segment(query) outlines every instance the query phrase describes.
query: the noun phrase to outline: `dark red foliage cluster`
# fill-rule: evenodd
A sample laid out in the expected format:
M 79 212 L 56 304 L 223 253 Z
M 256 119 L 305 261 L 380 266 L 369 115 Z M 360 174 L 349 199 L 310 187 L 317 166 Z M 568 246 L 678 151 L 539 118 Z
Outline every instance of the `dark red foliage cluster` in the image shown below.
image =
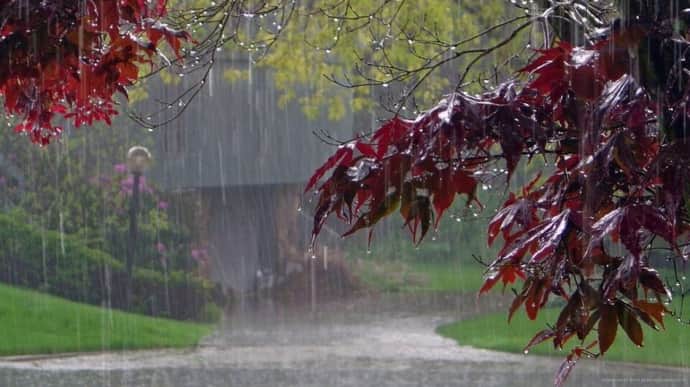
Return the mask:
M 178 56 L 182 42 L 188 39 L 187 33 L 175 31 L 161 22 L 166 13 L 166 0 L 109 0 L 87 1 L 37 0 L 2 0 L 0 4 L 0 89 L 6 113 L 19 116 L 20 121 L 14 129 L 28 135 L 34 143 L 46 144 L 63 130 L 54 123 L 56 114 L 72 121 L 76 127 L 102 120 L 108 124 L 116 113 L 114 95 L 119 92 L 126 96 L 126 87 L 132 85 L 138 78 L 141 66 L 152 64 L 161 42 L 165 41 Z
M 499 160 L 506 165 L 508 180 L 520 162 L 538 155 L 553 164 L 517 193 L 512 193 L 488 224 L 488 244 L 501 240 L 503 246 L 489 268 L 480 294 L 500 283 L 507 286 L 522 278 L 522 290 L 518 292 L 509 310 L 509 317 L 522 307 L 533 320 L 550 299 L 561 298 L 565 305 L 552 326 L 536 334 L 525 349 L 549 339 L 557 349 L 573 338 L 577 343 L 556 376 L 560 385 L 579 358 L 597 346 L 599 354 L 605 354 L 620 331 L 638 346 L 644 345 L 641 324 L 662 329 L 669 291 L 646 255 L 650 244 L 661 245 L 683 259 L 682 248 L 689 229 L 688 204 L 690 173 L 690 148 L 677 129 L 678 123 L 688 118 L 687 104 L 690 88 L 681 92 L 649 91 L 631 69 L 635 69 L 630 47 L 652 37 L 671 40 L 663 31 L 634 27 L 612 31 L 603 41 L 578 48 L 562 41 L 540 52 L 515 78 L 480 96 L 455 92 L 412 121 L 395 117 L 379 128 L 371 138 L 359 138 L 344 145 L 314 174 L 307 187 L 318 195 L 313 232 L 315 237 L 331 213 L 353 224 L 345 235 L 373 226 L 384 217 L 398 211 L 417 242 L 421 240 L 458 195 L 464 195 L 470 204 L 489 169 Z M 330 176 L 320 186 L 316 184 L 332 169 Z M 684 84 L 676 79 L 670 89 Z

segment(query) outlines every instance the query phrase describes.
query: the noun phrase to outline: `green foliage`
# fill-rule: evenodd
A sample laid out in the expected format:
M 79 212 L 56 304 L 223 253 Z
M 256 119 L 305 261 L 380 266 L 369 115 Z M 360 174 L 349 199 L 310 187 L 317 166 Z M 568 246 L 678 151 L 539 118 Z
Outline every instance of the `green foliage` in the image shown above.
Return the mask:
M 450 58 L 458 53 L 449 46 L 475 35 L 492 25 L 513 16 L 517 9 L 506 5 L 503 0 L 493 0 L 476 3 L 447 0 L 433 0 L 394 2 L 382 2 L 367 0 L 347 1 L 320 0 L 299 5 L 290 22 L 281 29 L 280 38 L 256 64 L 271 69 L 276 87 L 282 94 L 280 101 L 284 105 L 297 97 L 296 90 L 306 90 L 307 94 L 298 100 L 308 117 L 314 117 L 324 110 L 332 121 L 340 119 L 350 111 L 373 110 L 382 99 L 396 100 L 403 85 L 409 86 L 424 77 L 423 85 L 415 93 L 415 102 L 420 106 L 431 106 L 437 99 L 455 86 L 453 77 L 476 55 L 466 55 L 450 60 L 441 67 L 428 72 L 429 58 Z M 473 81 L 489 75 L 481 74 L 491 68 L 490 64 L 503 62 L 526 44 L 520 38 L 481 60 L 468 79 Z M 270 21 L 253 21 L 258 27 L 239 31 L 238 41 L 261 41 L 275 34 L 277 26 L 271 25 Z M 350 92 L 333 88 L 331 77 L 345 83 L 364 84 L 371 82 L 387 82 L 401 72 L 415 73 L 390 84 L 379 87 L 363 87 Z M 461 50 L 474 49 L 497 43 L 502 36 L 498 34 L 477 39 Z M 226 79 L 232 81 L 247 78 L 246 69 L 234 69 L 226 72 Z M 229 47 L 230 50 L 249 50 L 250 60 L 258 59 L 261 47 Z
M 216 323 L 220 321 L 222 317 L 223 313 L 222 309 L 213 303 L 206 303 L 202 309 L 200 315 L 200 321 L 211 323 Z
M 0 186 L 0 195 L 5 196 L 5 209 L 20 208 L 26 213 L 26 220 L 47 230 L 53 230 L 76 235 L 88 246 L 106 252 L 120 260 L 124 260 L 128 243 L 129 207 L 131 200 L 131 176 L 126 171 L 123 164 L 128 148 L 134 144 L 151 145 L 152 138 L 141 128 L 132 128 L 125 116 L 115 122 L 117 129 L 97 126 L 84 130 L 69 130 L 56 142 L 45 148 L 39 148 L 28 143 L 27 139 L 11 134 L 11 125 L 0 128 L 0 154 L 7 165 L 11 165 L 21 176 L 21 181 L 5 178 L 6 183 Z M 170 270 L 195 270 L 196 264 L 190 255 L 191 243 L 189 232 L 183 225 L 170 221 L 165 205 L 169 200 L 155 189 L 143 176 L 142 183 L 140 210 L 138 217 L 139 230 L 135 265 L 157 271 Z M 6 166 L 0 165 L 0 177 L 7 175 Z
M 383 292 L 425 293 L 429 292 L 450 293 L 476 293 L 481 286 L 483 273 L 486 269 L 476 262 L 468 262 L 460 260 L 432 261 L 416 261 L 412 262 L 397 260 L 373 259 L 357 259 L 351 262 L 353 272 L 368 288 Z
M 0 355 L 40 354 L 85 351 L 122 350 L 169 347 L 187 347 L 196 345 L 201 338 L 211 333 L 213 326 L 147 317 L 99 307 L 77 303 L 56 297 L 32 291 L 0 284 L 0 328 L 3 333 L 3 338 L 0 342 Z
M 87 247 L 75 236 L 43 229 L 26 222 L 26 216 L 16 212 L 12 215 L 0 214 L 0 258 L 0 281 L 20 286 L 36 289 L 75 301 L 98 305 L 106 305 L 118 308 L 124 306 L 125 294 L 123 286 L 125 273 L 123 264 L 106 253 Z M 213 284 L 188 272 L 174 271 L 167 275 L 148 269 L 140 268 L 135 270 L 133 288 L 133 310 L 150 315 L 163 315 L 181 319 L 199 319 L 206 304 L 223 301 L 220 292 Z

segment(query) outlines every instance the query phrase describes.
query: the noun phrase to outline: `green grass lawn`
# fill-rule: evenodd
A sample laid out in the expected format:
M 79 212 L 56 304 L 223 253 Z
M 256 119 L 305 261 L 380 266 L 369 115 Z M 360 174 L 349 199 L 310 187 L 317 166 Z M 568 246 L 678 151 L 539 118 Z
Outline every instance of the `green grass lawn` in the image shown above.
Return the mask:
M 385 292 L 453 292 L 470 293 L 478 291 L 483 281 L 484 267 L 475 262 L 459 261 L 397 261 L 370 259 L 356 259 L 353 265 L 354 272 L 368 287 Z
M 536 321 L 530 321 L 525 315 L 524 310 L 519 310 L 508 325 L 506 312 L 489 314 L 439 327 L 436 331 L 443 336 L 454 339 L 461 345 L 467 345 L 475 347 L 510 352 L 521 353 L 526 345 L 536 332 L 546 327 L 547 322 L 554 324 L 560 311 L 554 308 L 542 310 Z M 690 367 L 690 326 L 678 322 L 669 315 L 665 320 L 666 330 L 657 332 L 643 324 L 644 329 L 644 348 L 638 348 L 630 341 L 619 325 L 615 343 L 603 357 L 608 360 L 658 364 Z M 564 357 L 567 352 L 554 350 L 551 342 L 545 342 L 531 349 L 529 354 L 535 354 Z
M 38 354 L 67 352 L 134 349 L 169 347 L 186 347 L 196 345 L 202 337 L 210 333 L 214 329 L 212 325 L 196 324 L 131 314 L 73 302 L 53 296 L 0 284 L 0 355 Z

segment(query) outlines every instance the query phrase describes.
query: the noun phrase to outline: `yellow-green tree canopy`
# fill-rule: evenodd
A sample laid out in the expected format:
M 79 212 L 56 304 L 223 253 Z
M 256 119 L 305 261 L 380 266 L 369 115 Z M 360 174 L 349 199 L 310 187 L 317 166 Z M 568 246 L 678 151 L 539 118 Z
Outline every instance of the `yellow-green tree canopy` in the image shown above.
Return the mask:
M 224 69 L 224 78 L 230 82 L 248 79 L 251 67 L 269 68 L 282 105 L 297 99 L 308 118 L 324 114 L 336 121 L 349 112 L 373 111 L 380 107 L 404 115 L 411 115 L 419 109 L 432 104 L 439 96 L 461 87 L 474 92 L 484 91 L 492 79 L 497 79 L 515 71 L 523 62 L 519 57 L 534 39 L 540 39 L 540 28 L 528 27 L 529 18 L 524 9 L 503 0 L 492 0 L 477 2 L 460 2 L 452 0 L 383 0 L 319 0 L 300 2 L 288 0 L 260 1 L 224 0 L 177 1 L 173 8 L 179 9 L 169 16 L 174 27 L 190 32 L 197 43 L 184 49 L 186 61 L 171 63 L 170 67 L 161 73 L 168 83 L 180 79 L 173 74 L 189 74 L 199 81 L 181 97 L 183 107 L 208 80 L 212 65 L 219 60 L 242 58 L 250 64 Z M 141 124 L 154 126 L 160 122 L 142 119 Z M 521 26 L 519 35 L 511 36 L 516 26 Z M 472 72 L 463 72 L 471 63 Z M 334 84 L 345 87 L 339 91 Z

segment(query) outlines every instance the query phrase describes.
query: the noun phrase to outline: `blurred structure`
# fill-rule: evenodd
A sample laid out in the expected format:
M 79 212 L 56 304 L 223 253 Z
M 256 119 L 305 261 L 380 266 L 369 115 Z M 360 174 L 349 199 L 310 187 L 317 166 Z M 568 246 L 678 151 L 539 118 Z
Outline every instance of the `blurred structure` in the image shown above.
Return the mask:
M 282 108 L 270 72 L 261 68 L 250 68 L 248 79 L 230 83 L 222 79 L 213 80 L 213 73 L 207 85 L 179 118 L 156 130 L 156 162 L 150 174 L 163 191 L 175 194 L 178 220 L 188 224 L 202 248 L 207 249 L 211 261 L 210 276 L 225 288 L 241 292 L 249 292 L 279 284 L 293 270 L 303 270 L 307 256 L 311 224 L 309 211 L 313 205 L 301 202 L 312 197 L 302 194 L 306 182 L 315 167 L 326 159 L 333 148 L 314 135 L 313 131 L 326 130 L 335 137 L 345 139 L 352 137 L 353 129 L 352 114 L 346 114 L 345 119 L 338 122 L 329 121 L 324 114 L 316 119 L 308 119 L 296 101 L 308 90 L 297 91 L 293 101 Z M 239 60 L 220 63 L 213 70 L 214 74 L 222 74 L 228 68 L 247 68 L 248 62 Z M 161 86 L 159 90 L 150 91 L 152 95 L 174 95 L 169 86 Z M 320 239 L 320 245 L 337 243 L 337 232 Z M 350 95 L 351 91 L 332 86 L 332 92 Z M 186 78 L 178 87 L 184 89 Z

